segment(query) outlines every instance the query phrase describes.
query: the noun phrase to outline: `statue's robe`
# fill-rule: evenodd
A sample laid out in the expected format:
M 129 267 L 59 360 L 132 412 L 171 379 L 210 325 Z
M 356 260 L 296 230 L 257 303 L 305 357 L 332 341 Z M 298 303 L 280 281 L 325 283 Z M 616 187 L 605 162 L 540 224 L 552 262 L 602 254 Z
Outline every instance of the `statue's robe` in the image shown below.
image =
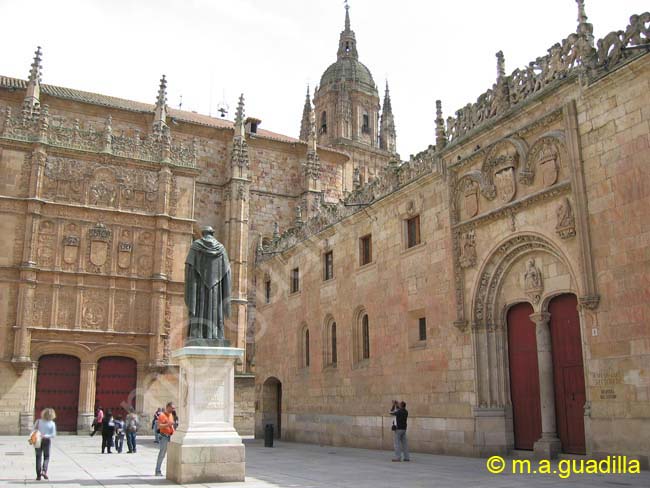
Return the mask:
M 228 257 L 224 246 L 211 236 L 206 236 L 193 242 L 185 262 L 185 302 L 189 310 L 190 320 L 188 335 L 189 339 L 224 339 L 224 318 L 230 316 L 230 308 L 231 272 Z

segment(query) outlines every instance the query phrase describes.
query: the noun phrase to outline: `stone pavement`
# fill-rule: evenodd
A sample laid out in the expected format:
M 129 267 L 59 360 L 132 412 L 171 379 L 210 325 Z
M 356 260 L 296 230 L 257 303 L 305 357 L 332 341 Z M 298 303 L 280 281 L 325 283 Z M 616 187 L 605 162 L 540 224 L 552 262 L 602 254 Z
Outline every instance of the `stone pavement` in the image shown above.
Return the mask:
M 555 475 L 492 475 L 486 471 L 484 459 L 468 458 L 413 453 L 411 463 L 391 463 L 391 452 L 279 442 L 273 449 L 264 448 L 259 440 L 246 440 L 247 478 L 245 483 L 204 484 L 190 485 L 197 487 L 207 486 L 253 488 L 289 487 L 294 488 L 347 488 L 460 487 L 480 485 L 486 487 L 550 487 L 559 483 L 566 483 L 573 487 L 598 487 L 609 488 L 613 486 L 650 487 L 650 472 L 644 470 L 638 475 L 573 475 L 564 481 Z M 2 436 L 0 440 L 0 486 L 35 486 L 65 488 L 96 487 L 112 487 L 179 486 L 165 479 L 153 476 L 157 451 L 151 437 L 140 437 L 137 454 L 100 454 L 101 438 L 85 436 L 60 436 L 55 439 L 49 472 L 50 480 L 35 481 L 33 449 L 27 444 L 26 436 Z

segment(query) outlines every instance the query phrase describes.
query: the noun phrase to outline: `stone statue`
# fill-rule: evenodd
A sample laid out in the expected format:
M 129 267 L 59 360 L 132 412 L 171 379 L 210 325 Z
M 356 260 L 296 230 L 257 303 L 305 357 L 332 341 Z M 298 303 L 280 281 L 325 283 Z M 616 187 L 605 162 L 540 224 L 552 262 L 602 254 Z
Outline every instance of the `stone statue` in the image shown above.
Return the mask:
M 185 300 L 189 313 L 189 330 L 185 345 L 222 346 L 229 346 L 228 342 L 224 336 L 224 318 L 230 316 L 231 282 L 231 274 L 229 260 L 224 246 L 215 239 L 213 228 L 208 226 L 202 229 L 202 237 L 193 242 L 185 262 Z
M 535 305 L 540 301 L 543 290 L 543 285 L 542 274 L 539 268 L 535 264 L 535 259 L 528 259 L 526 266 L 526 270 L 524 274 L 524 291 L 531 299 Z

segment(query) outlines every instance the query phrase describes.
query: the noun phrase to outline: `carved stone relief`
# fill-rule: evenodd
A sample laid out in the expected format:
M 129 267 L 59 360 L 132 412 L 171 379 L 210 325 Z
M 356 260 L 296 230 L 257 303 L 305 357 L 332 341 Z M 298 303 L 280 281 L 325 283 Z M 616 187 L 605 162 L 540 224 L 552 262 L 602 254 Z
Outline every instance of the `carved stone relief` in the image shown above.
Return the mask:
M 147 277 L 151 275 L 153 271 L 153 260 L 155 237 L 153 232 L 147 231 L 143 231 L 138 235 L 135 257 L 136 272 L 138 276 Z
M 51 327 L 51 321 L 52 288 L 48 286 L 38 285 L 35 291 L 34 298 L 32 305 L 31 322 L 34 327 Z
M 464 268 L 473 267 L 476 263 L 477 254 L 476 256 L 475 238 L 475 231 L 471 230 L 460 234 L 460 253 L 459 262 L 461 267 Z
M 57 327 L 72 329 L 75 325 L 76 313 L 77 293 L 75 289 L 70 287 L 62 287 L 59 292 L 58 298 L 57 317 Z
M 542 274 L 541 270 L 535 265 L 535 259 L 529 259 L 526 264 L 526 268 L 524 274 L 524 291 L 529 298 L 530 298 L 534 305 L 536 305 L 540 302 L 543 291 L 544 290 Z
M 101 330 L 105 328 L 107 316 L 107 302 L 105 290 L 89 289 L 84 290 L 84 298 L 82 306 L 82 327 L 88 329 L 97 330 Z
M 130 314 L 131 308 L 129 292 L 125 290 L 116 290 L 114 298 L 114 310 L 113 314 L 114 320 L 113 327 L 115 331 L 126 332 L 130 330 Z
M 500 170 L 495 173 L 495 184 L 499 198 L 502 203 L 506 203 L 512 200 L 515 197 L 516 187 L 514 169 L 512 166 Z
M 150 331 L 149 319 L 151 315 L 151 306 L 150 295 L 145 293 L 137 293 L 135 298 L 134 311 L 133 331 L 141 333 L 146 333 Z
M 155 212 L 158 199 L 158 173 L 154 171 L 116 166 L 108 167 L 101 163 L 48 156 L 45 166 L 45 176 L 43 186 L 43 194 L 45 198 L 57 201 L 69 202 L 96 206 L 128 209 Z
M 569 199 L 565 197 L 558 206 L 556 212 L 557 221 L 556 226 L 556 233 L 563 239 L 567 239 L 576 235 L 575 219 Z
M 39 266 L 48 268 L 53 267 L 56 250 L 56 242 L 55 244 L 56 236 L 56 230 L 54 222 L 47 220 L 41 222 L 38 229 L 37 246 L 37 250 L 36 254 L 37 260 Z

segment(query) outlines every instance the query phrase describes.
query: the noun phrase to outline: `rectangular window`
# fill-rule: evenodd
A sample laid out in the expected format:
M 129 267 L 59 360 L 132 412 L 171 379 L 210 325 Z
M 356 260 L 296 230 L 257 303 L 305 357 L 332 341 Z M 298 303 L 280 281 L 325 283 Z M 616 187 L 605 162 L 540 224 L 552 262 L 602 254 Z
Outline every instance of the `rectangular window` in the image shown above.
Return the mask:
M 299 268 L 293 268 L 291 272 L 291 293 L 295 293 L 299 291 L 300 287 L 299 278 Z
M 406 220 L 407 242 L 407 248 L 411 248 L 421 243 L 420 235 L 420 219 L 419 215 L 418 215 Z
M 367 114 L 363 114 L 363 119 L 362 132 L 366 134 L 369 134 L 370 132 L 369 121 L 369 115 Z
M 334 277 L 333 272 L 333 251 L 329 251 L 324 254 L 324 281 L 330 280 Z
M 360 265 L 362 266 L 368 264 L 372 262 L 372 238 L 370 234 L 360 238 Z
M 271 282 L 270 280 L 266 280 L 265 283 L 265 303 L 270 303 L 271 299 Z
M 426 318 L 422 317 L 424 318 L 419 318 L 419 340 L 422 341 L 426 340 Z

